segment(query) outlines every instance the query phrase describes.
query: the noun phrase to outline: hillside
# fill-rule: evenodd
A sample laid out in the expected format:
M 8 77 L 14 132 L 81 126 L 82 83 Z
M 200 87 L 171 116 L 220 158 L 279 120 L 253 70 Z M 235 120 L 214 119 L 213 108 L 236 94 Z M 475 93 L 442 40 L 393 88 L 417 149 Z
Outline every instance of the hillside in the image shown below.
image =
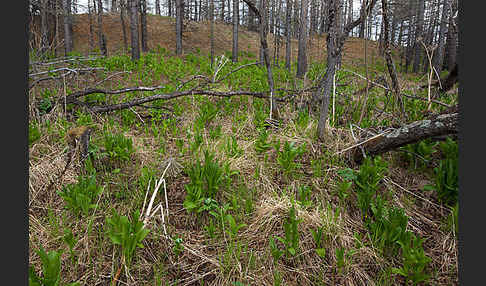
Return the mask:
M 410 129 L 429 125 L 440 112 L 456 114 L 457 93 L 438 94 L 434 101 L 428 102 L 428 89 L 419 87 L 426 82 L 425 75 L 398 74 L 403 94 L 398 99 L 386 87 L 388 74 L 374 42 L 368 42 L 370 78 L 375 82 L 367 92 L 363 66 L 364 40 L 352 38 L 346 42 L 343 66 L 337 73 L 326 127 L 327 137 L 322 142 L 317 139 L 318 113 L 314 111 L 310 100 L 314 84 L 326 68 L 324 37 L 312 40 L 308 72 L 304 80 L 295 77 L 295 67 L 289 72 L 281 65 L 272 66 L 279 112 L 273 124 L 269 124 L 270 102 L 266 68 L 253 64 L 258 57 L 257 33 L 242 30 L 240 36 L 241 55 L 237 63 L 227 62 L 211 67 L 207 54 L 209 50 L 209 26 L 201 23 L 188 23 L 183 42 L 185 54 L 174 56 L 175 43 L 172 19 L 149 15 L 149 51 L 135 62 L 123 50 L 122 33 L 118 15 L 107 16 L 103 20 L 108 46 L 108 57 L 73 57 L 31 63 L 29 71 L 29 254 L 30 277 L 47 277 L 49 272 L 64 285 L 75 281 L 81 285 L 351 285 L 458 285 L 457 229 L 457 174 L 458 146 L 453 132 L 408 144 L 358 162 L 353 157 L 365 144 Z M 89 53 L 87 15 L 78 15 L 74 29 L 76 52 Z M 231 51 L 231 25 L 216 24 L 216 56 Z M 298 53 L 295 39 L 293 55 Z
M 151 50 L 159 46 L 169 51 L 175 51 L 175 19 L 164 16 L 147 15 L 148 45 Z M 183 48 L 185 52 L 195 52 L 199 50 L 204 54 L 208 54 L 210 50 L 210 36 L 209 22 L 201 22 L 187 21 L 183 36 Z M 106 35 L 108 53 L 123 51 L 123 36 L 120 16 L 116 14 L 106 14 L 103 18 L 103 30 Z M 75 50 L 84 53 L 89 52 L 89 22 L 87 14 L 80 14 L 75 16 L 74 25 L 74 40 Z M 215 37 L 215 54 L 219 55 L 225 52 L 231 52 L 232 46 L 232 26 L 216 21 L 214 33 Z M 239 50 L 257 55 L 259 51 L 259 37 L 257 32 L 249 31 L 244 27 L 240 26 L 239 41 Z M 364 61 L 364 40 L 359 38 L 351 37 L 345 43 L 343 59 L 345 62 L 355 60 Z M 309 62 L 325 58 L 326 45 L 325 40 L 326 33 L 322 35 L 313 35 L 309 42 L 308 50 L 309 56 Z M 368 56 L 370 61 L 378 55 L 377 43 L 373 41 L 367 41 Z M 296 58 L 298 47 L 297 39 L 292 39 L 292 57 Z M 268 34 L 269 49 L 273 56 L 274 46 L 274 35 Z M 95 19 L 93 19 L 95 49 L 98 46 L 97 31 Z M 280 48 L 280 60 L 285 58 L 285 42 L 282 42 Z M 128 20 L 126 20 L 127 40 L 130 44 L 130 32 Z

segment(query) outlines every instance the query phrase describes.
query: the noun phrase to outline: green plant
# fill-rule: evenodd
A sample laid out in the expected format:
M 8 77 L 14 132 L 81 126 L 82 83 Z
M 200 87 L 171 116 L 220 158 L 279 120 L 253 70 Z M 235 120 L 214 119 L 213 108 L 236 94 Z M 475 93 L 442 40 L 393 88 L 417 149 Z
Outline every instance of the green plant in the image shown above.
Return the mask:
M 179 255 L 183 250 L 184 249 L 183 240 L 181 237 L 176 237 L 178 238 L 173 239 L 174 243 L 172 250 L 175 256 L 178 257 Z
M 49 251 L 47 254 L 41 245 L 40 249 L 35 252 L 40 256 L 42 264 L 42 276 L 37 275 L 33 266 L 29 266 L 29 286 L 61 286 L 61 258 L 62 250 L 58 251 Z M 80 285 L 79 282 L 68 283 L 69 286 L 76 286 Z
M 415 169 L 419 168 L 421 169 L 425 168 L 432 158 L 432 155 L 435 151 L 435 147 L 437 143 L 432 142 L 429 140 L 424 140 L 414 144 L 409 144 L 400 148 L 404 152 L 404 156 L 408 161 L 411 166 Z
M 272 236 L 269 240 L 269 244 L 271 253 L 275 265 L 277 262 L 284 253 L 284 251 L 280 250 L 277 245 L 275 241 L 275 237 Z
M 301 132 L 306 128 L 310 120 L 310 115 L 308 111 L 306 110 L 300 110 L 298 113 L 296 121 L 296 124 L 299 128 Z
M 345 251 L 344 247 L 339 247 L 341 248 L 336 248 L 335 252 L 338 270 L 339 273 L 343 273 L 345 270 L 347 262 L 348 264 L 351 263 L 352 258 L 353 254 L 354 256 L 355 250 L 353 250 Z
M 376 247 L 382 250 L 384 255 L 397 255 L 399 245 L 397 243 L 403 239 L 405 235 L 408 222 L 408 218 L 405 214 L 403 209 L 395 207 L 389 208 L 386 205 L 384 201 L 381 197 L 377 197 L 375 201 L 372 204 L 373 219 L 367 224 L 370 231 L 371 237 Z
M 323 230 L 323 228 L 325 227 L 321 226 L 316 229 L 318 230 L 311 229 L 311 234 L 316 245 L 316 249 L 315 250 L 319 257 L 324 258 L 326 253 L 326 251 L 324 247 L 322 246 Z
M 303 208 L 311 206 L 312 202 L 311 195 L 312 194 L 311 189 L 309 186 L 305 185 L 302 185 L 297 187 L 298 199 L 297 201 Z
M 226 217 L 229 227 L 228 231 L 227 231 L 230 236 L 230 239 L 232 239 L 236 238 L 236 236 L 239 230 L 244 227 L 248 225 L 244 223 L 237 224 L 235 220 L 231 214 L 227 214 Z
M 296 147 L 294 142 L 289 143 L 288 141 L 285 142 L 282 151 L 280 151 L 280 142 L 279 140 L 275 146 L 277 153 L 277 162 L 281 167 L 285 175 L 290 178 L 295 169 L 300 165 L 294 161 L 296 158 L 304 153 L 305 149 L 305 145 L 303 145 Z
M 243 152 L 243 150 L 242 149 L 238 147 L 238 144 L 235 136 L 234 135 L 227 139 L 225 147 L 226 153 L 227 155 L 232 158 L 240 156 Z
M 128 217 L 119 215 L 113 208 L 111 217 L 106 219 L 106 233 L 114 245 L 121 245 L 124 262 L 127 267 L 130 266 L 134 253 L 137 247 L 143 248 L 144 247 L 142 243 L 143 239 L 148 235 L 149 231 L 148 229 L 144 228 L 143 222 L 139 219 L 140 215 L 138 211 L 135 211 L 132 216 L 132 221 L 129 221 Z
M 28 133 L 29 139 L 29 146 L 30 146 L 41 137 L 40 129 L 39 129 L 38 125 L 34 123 L 30 123 L 29 126 L 29 135 Z
M 271 148 L 271 144 L 267 142 L 268 136 L 269 135 L 264 128 L 260 128 L 259 131 L 258 136 L 255 142 L 255 151 L 258 153 L 263 153 L 267 151 L 267 150 Z
M 63 241 L 68 245 L 70 254 L 70 257 L 73 264 L 75 263 L 75 259 L 74 246 L 77 244 L 78 240 L 73 234 L 71 230 L 72 229 L 65 229 L 64 232 Z
M 131 155 L 134 151 L 133 142 L 131 138 L 126 138 L 123 134 L 117 133 L 119 134 L 114 134 L 107 132 L 103 136 L 104 141 L 103 141 L 105 149 L 102 155 L 114 160 L 129 161 Z
M 183 204 L 185 209 L 190 212 L 201 208 L 207 198 L 214 199 L 218 191 L 225 179 L 223 169 L 215 159 L 214 161 L 214 154 L 209 153 L 209 151 L 205 150 L 204 155 L 204 162 L 202 165 L 198 158 L 195 164 L 189 167 L 186 172 L 189 175 L 190 181 L 185 187 L 187 194 Z
M 377 189 L 380 182 L 384 176 L 385 171 L 387 170 L 387 166 L 386 162 L 381 159 L 382 158 L 378 156 L 374 158 L 366 157 L 364 161 L 356 175 L 354 181 L 356 185 L 357 202 L 360 209 L 362 213 L 363 218 L 367 219 L 371 214 L 371 203 L 373 198 L 376 194 Z
M 426 266 L 432 259 L 425 255 L 422 245 L 423 241 L 420 237 L 416 237 L 413 233 L 407 231 L 407 234 L 403 240 L 398 242 L 400 244 L 402 251 L 402 266 L 399 268 L 392 268 L 392 272 L 396 274 L 402 275 L 406 280 L 406 284 L 408 281 L 412 281 L 414 286 L 420 282 L 426 282 L 430 277 L 430 275 L 426 273 Z
M 66 203 L 66 209 L 71 209 L 76 216 L 81 214 L 87 215 L 91 209 L 96 207 L 95 201 L 102 190 L 102 187 L 97 185 L 96 179 L 96 175 L 95 171 L 91 171 L 88 175 L 82 175 L 78 176 L 78 182 L 75 184 L 70 184 L 63 187 L 61 191 L 58 191 L 58 194 L 63 198 Z
M 286 220 L 283 225 L 285 236 L 284 238 L 278 237 L 276 238 L 284 244 L 287 257 L 294 256 L 296 255 L 299 249 L 299 238 L 298 225 L 303 219 L 297 219 L 296 214 L 295 206 L 293 204 L 287 216 Z

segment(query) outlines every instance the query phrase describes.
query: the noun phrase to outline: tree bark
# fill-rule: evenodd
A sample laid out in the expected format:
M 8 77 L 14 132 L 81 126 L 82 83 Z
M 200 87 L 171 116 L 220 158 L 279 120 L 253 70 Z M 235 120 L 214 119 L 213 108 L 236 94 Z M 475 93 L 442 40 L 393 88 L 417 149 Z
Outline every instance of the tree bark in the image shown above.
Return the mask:
M 362 23 L 365 19 L 366 15 L 369 15 L 377 0 L 366 1 L 363 5 L 367 6 L 361 9 L 361 13 L 359 18 L 345 26 L 342 33 L 340 33 L 339 20 L 339 4 L 340 0 L 331 0 L 329 3 L 329 13 L 330 29 L 326 39 L 327 49 L 327 61 L 326 74 L 320 79 L 317 90 L 313 93 L 313 102 L 316 103 L 320 100 L 322 101 L 317 130 L 318 130 L 318 139 L 324 142 L 326 134 L 326 124 L 329 105 L 330 93 L 334 76 L 342 54 L 342 49 L 347 36 L 351 30 Z
M 147 5 L 146 0 L 140 0 L 140 8 L 141 34 L 141 47 L 143 52 L 148 52 L 149 48 L 148 49 L 148 45 L 147 20 Z
M 273 76 L 269 54 L 268 52 L 267 35 L 268 32 L 266 23 L 267 19 L 265 11 L 267 12 L 266 1 L 261 1 L 261 10 L 258 10 L 255 5 L 251 0 L 243 0 L 259 19 L 260 31 L 260 39 L 261 45 L 263 52 L 263 56 L 267 71 L 267 80 L 269 85 L 270 91 L 270 106 L 271 104 L 270 117 L 272 119 L 279 119 L 277 102 L 274 96 L 274 83 Z
M 445 135 L 456 134 L 459 132 L 459 113 L 447 113 L 437 116 L 436 118 L 416 121 L 393 130 L 381 136 L 379 136 L 361 145 L 366 155 L 371 156 L 378 155 L 405 145 L 415 143 L 428 138 Z M 363 152 L 358 148 L 353 148 L 353 158 L 355 162 L 360 163 L 363 159 Z
M 238 59 L 238 34 L 239 14 L 239 0 L 233 0 L 233 38 L 232 57 L 232 61 L 237 63 Z
M 447 28 L 447 21 L 449 17 L 449 12 L 450 4 L 448 0 L 442 0 L 443 3 L 441 19 L 439 32 L 439 36 L 437 48 L 436 52 L 434 53 L 433 60 L 433 65 L 438 74 L 440 74 L 442 70 L 443 64 L 444 55 L 445 47 L 445 43 Z
M 98 0 L 98 36 L 99 46 L 101 53 L 103 56 L 107 56 L 106 40 L 105 36 L 103 32 L 102 25 L 102 16 L 103 10 L 102 1 L 100 0 Z
M 415 34 L 414 57 L 413 66 L 413 70 L 414 74 L 419 72 L 421 56 L 422 56 L 422 44 L 419 42 L 424 40 L 423 37 L 424 14 L 425 6 L 425 0 L 418 0 L 417 18 L 417 22 Z
M 41 41 L 40 54 L 43 55 L 47 50 L 49 46 L 48 35 L 48 21 L 47 16 L 48 18 L 47 8 L 48 10 L 47 0 L 41 0 L 41 12 L 40 10 L 41 16 Z
M 210 22 L 210 59 L 211 67 L 213 67 L 214 63 L 214 0 L 210 0 L 209 14 Z
M 138 1 L 140 0 L 129 0 L 130 6 L 130 23 L 131 45 L 131 57 L 133 61 L 135 61 L 139 60 L 140 56 L 139 36 L 138 21 Z
M 286 5 L 286 50 L 285 63 L 285 67 L 290 73 L 291 67 L 291 22 L 292 4 L 291 0 L 287 0 Z
M 304 75 L 307 71 L 307 14 L 308 0 L 301 0 L 300 17 L 299 33 L 298 40 L 298 59 L 296 76 L 299 78 L 303 78 Z
M 183 18 L 182 20 L 183 14 L 183 0 L 176 0 L 176 50 L 176 54 L 181 56 L 182 52 L 182 24 Z
M 454 19 L 454 15 L 456 14 L 457 8 L 454 0 L 452 0 L 451 7 L 451 12 L 449 16 L 449 22 L 447 36 L 447 48 L 448 52 L 447 61 L 447 67 L 450 72 L 454 67 L 456 62 L 457 50 L 457 31 Z
M 127 7 L 126 0 L 120 0 L 119 4 L 120 6 L 120 15 L 122 28 L 124 47 L 126 53 L 128 50 L 128 44 L 126 28 L 125 17 L 126 17 L 125 15 Z
M 65 56 L 73 50 L 73 28 L 72 24 L 71 3 L 72 5 L 71 0 L 65 0 L 63 1 L 64 11 L 64 31 L 65 37 L 64 35 L 65 43 Z

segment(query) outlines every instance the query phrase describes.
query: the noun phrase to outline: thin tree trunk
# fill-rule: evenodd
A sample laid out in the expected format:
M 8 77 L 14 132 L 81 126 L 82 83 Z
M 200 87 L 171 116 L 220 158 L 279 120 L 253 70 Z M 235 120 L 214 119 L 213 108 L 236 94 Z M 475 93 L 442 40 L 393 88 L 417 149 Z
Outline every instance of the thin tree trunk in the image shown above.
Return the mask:
M 447 22 L 449 15 L 449 11 L 450 5 L 448 0 L 443 0 L 442 14 L 441 18 L 439 34 L 438 45 L 436 52 L 434 54 L 433 61 L 433 65 L 436 71 L 440 74 L 442 70 L 443 64 L 444 55 L 445 47 L 445 43 L 447 28 Z
M 233 0 L 233 38 L 232 57 L 232 61 L 237 63 L 238 59 L 238 33 L 239 13 L 239 0 Z
M 111 12 L 114 13 L 116 12 L 117 8 L 117 2 L 116 0 L 112 0 L 111 3 Z
M 298 48 L 297 71 L 296 76 L 301 79 L 307 71 L 307 12 L 308 0 L 301 0 L 300 27 L 299 26 Z
M 286 50 L 285 63 L 285 67 L 290 73 L 291 67 L 291 24 L 292 2 L 291 0 L 287 0 L 286 5 Z
M 103 56 L 107 56 L 106 40 L 105 36 L 103 32 L 102 25 L 102 16 L 103 10 L 102 1 L 100 0 L 98 0 L 98 36 L 99 46 L 101 53 Z
M 422 46 L 421 41 L 424 41 L 423 36 L 424 13 L 425 7 L 425 0 L 418 0 L 417 19 L 417 23 L 415 35 L 415 39 L 416 39 L 415 43 L 414 52 L 413 70 L 414 74 L 419 72 L 421 56 L 422 56 Z
M 210 0 L 209 14 L 210 24 L 210 57 L 211 67 L 213 67 L 214 63 L 214 0 Z
M 447 67 L 449 71 L 452 71 L 456 63 L 457 47 L 457 30 L 455 24 L 454 18 L 453 18 L 456 12 L 456 6 L 454 2 L 454 0 L 452 0 L 452 5 L 451 12 L 449 18 L 449 23 L 447 35 L 447 55 L 448 53 L 447 60 Z
M 299 0 L 293 0 L 294 2 L 293 21 L 293 36 L 294 38 L 298 36 L 299 30 L 299 21 L 300 21 L 299 17 L 299 13 L 300 9 Z
M 342 54 L 342 49 L 347 36 L 351 30 L 365 21 L 365 16 L 369 14 L 376 2 L 376 0 L 366 1 L 363 5 L 368 4 L 365 8 L 361 9 L 360 18 L 345 26 L 342 33 L 340 33 L 339 20 L 339 0 L 330 0 L 329 4 L 329 12 L 330 30 L 326 39 L 327 49 L 327 61 L 326 74 L 320 79 L 318 88 L 313 95 L 313 101 L 316 102 L 320 99 L 322 99 L 321 107 L 317 129 L 319 140 L 324 141 L 326 136 L 326 124 L 329 106 L 330 94 L 335 73 Z M 318 95 L 322 93 L 322 97 Z
M 140 0 L 140 7 L 141 35 L 141 47 L 143 52 L 148 52 L 149 48 L 148 49 L 148 45 L 147 20 L 147 5 L 146 0 Z
M 92 0 L 88 0 L 88 12 L 89 30 L 89 40 L 90 52 L 92 52 L 94 48 L 94 36 L 92 16 L 92 9 L 90 5 L 91 1 Z M 95 1 L 93 0 L 93 9 L 96 10 L 96 8 Z
M 133 61 L 135 61 L 139 60 L 140 56 L 139 36 L 138 21 L 139 17 L 138 16 L 138 1 L 140 0 L 129 0 L 130 6 L 130 17 L 131 51 L 131 57 Z
M 63 1 L 64 7 L 64 31 L 65 37 L 64 35 L 65 43 L 65 53 L 66 55 L 72 51 L 73 49 L 73 39 L 72 35 L 73 29 L 72 25 L 71 4 L 71 0 L 65 0 Z
M 174 0 L 167 0 L 168 4 L 168 16 L 171 17 L 172 17 L 172 8 L 173 10 L 172 5 L 172 1 Z M 175 0 L 177 1 L 179 0 Z
M 263 51 L 263 55 L 265 64 L 267 71 L 267 79 L 269 86 L 271 99 L 270 100 L 271 107 L 270 114 L 270 119 L 278 119 L 278 109 L 277 102 L 274 97 L 274 83 L 273 76 L 270 59 L 268 51 L 268 46 L 266 37 L 268 32 L 266 23 L 267 19 L 266 12 L 267 10 L 266 5 L 266 1 L 262 1 L 260 12 L 256 7 L 254 3 L 249 0 L 243 0 L 259 19 L 260 29 L 260 40 Z
M 49 45 L 48 36 L 48 29 L 47 8 L 48 10 L 47 0 L 41 0 L 41 43 L 40 54 L 43 55 L 47 50 Z
M 181 56 L 182 52 L 182 24 L 183 18 L 182 20 L 183 14 L 183 0 L 176 0 L 176 54 Z
M 126 53 L 128 50 L 128 42 L 126 29 L 125 16 L 126 11 L 127 7 L 126 0 L 120 0 L 120 14 L 122 29 L 124 45 L 124 49 Z

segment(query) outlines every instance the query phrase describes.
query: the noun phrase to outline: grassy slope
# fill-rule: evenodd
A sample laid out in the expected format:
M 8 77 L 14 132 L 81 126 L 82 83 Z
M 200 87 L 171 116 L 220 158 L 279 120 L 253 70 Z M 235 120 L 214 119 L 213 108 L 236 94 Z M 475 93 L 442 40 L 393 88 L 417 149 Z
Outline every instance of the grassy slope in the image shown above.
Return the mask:
M 122 271 L 121 279 L 131 285 L 153 285 L 159 281 L 185 285 L 195 278 L 212 285 L 230 285 L 237 280 L 247 285 L 271 285 L 277 280 L 275 274 L 280 273 L 284 285 L 386 285 L 385 281 L 403 281 L 401 277 L 389 273 L 390 267 L 399 267 L 401 263 L 399 257 L 383 257 L 366 236 L 367 230 L 361 219 L 353 187 L 346 200 L 341 201 L 335 190 L 341 179 L 337 172 L 348 167 L 358 170 L 343 158 L 332 154 L 354 144 L 353 138 L 348 128 L 350 121 L 355 123 L 361 109 L 354 100 L 337 101 L 337 123 L 330 122 L 331 141 L 319 145 L 314 138 L 317 121 L 289 104 L 282 105 L 283 122 L 282 129 L 269 131 L 269 143 L 294 142 L 306 151 L 295 159 L 301 166 L 295 169 L 290 178 L 283 174 L 274 145 L 262 155 L 254 151 L 258 135 L 256 131 L 269 111 L 266 101 L 245 96 L 228 99 L 189 97 L 153 104 L 170 108 L 169 119 L 161 120 L 168 113 L 163 109 L 135 109 L 94 116 L 76 107 L 66 118 L 60 107 L 43 116 L 38 114 L 39 102 L 46 93 L 61 94 L 63 86 L 45 82 L 32 90 L 30 104 L 31 126 L 39 128 L 40 136 L 30 147 L 29 262 L 40 270 L 40 260 L 33 250 L 42 245 L 47 250 L 67 249 L 61 238 L 65 228 L 70 228 L 79 240 L 74 249 L 78 263 L 72 263 L 66 250 L 62 257 L 62 281 L 79 281 L 84 285 L 107 285 L 120 266 L 120 248 L 112 244 L 104 231 L 106 218 L 111 216 L 112 207 L 125 216 L 142 208 L 149 180 L 153 183 L 163 172 L 168 158 L 173 158 L 185 168 L 167 177 L 167 191 L 169 210 L 168 231 L 171 237 L 182 237 L 185 248 L 181 253 L 176 253 L 173 242 L 164 238 L 160 217 L 156 217 L 150 226 L 151 232 L 144 241 L 145 249 L 137 249 L 128 278 Z M 444 226 L 449 212 L 438 204 L 435 193 L 421 190 L 432 178 L 431 168 L 437 164 L 437 159 L 431 162 L 428 169 L 413 171 L 398 153 L 392 152 L 383 156 L 389 165 L 386 182 L 381 184 L 379 191 L 392 205 L 403 207 L 409 219 L 409 229 L 427 240 L 424 244 L 425 253 L 433 259 L 427 270 L 432 273 L 431 282 L 442 285 L 457 284 L 457 241 L 450 229 Z M 97 184 L 103 187 L 96 209 L 92 209 L 89 215 L 75 216 L 56 191 L 68 184 L 77 182 L 80 168 L 77 160 L 53 190 L 45 191 L 46 185 L 59 174 L 64 166 L 66 143 L 63 138 L 69 128 L 89 124 L 94 128 L 91 145 L 104 150 L 104 133 L 122 134 L 133 141 L 135 151 L 127 161 L 111 161 L 94 150 Z M 166 54 L 154 53 L 145 56 L 141 65 L 133 65 L 125 55 L 85 64 L 106 67 L 109 72 L 78 76 L 78 80 L 67 80 L 67 92 L 90 86 L 112 75 L 102 86 L 108 90 L 125 86 L 166 84 L 165 92 L 173 91 L 180 81 L 198 73 L 206 74 L 210 71 L 206 57 L 193 54 L 179 58 Z M 229 169 L 237 172 L 220 189 L 215 198 L 220 205 L 229 204 L 233 209 L 229 211 L 239 223 L 245 223 L 236 240 L 241 248 L 240 255 L 222 228 L 216 228 L 216 238 L 211 238 L 205 228 L 212 218 L 206 211 L 198 215 L 187 213 L 183 207 L 186 191 L 184 187 L 190 181 L 187 168 L 195 164 L 196 158 L 203 159 L 203 150 L 211 150 L 221 164 L 228 163 Z M 270 253 L 269 238 L 284 235 L 283 224 L 288 214 L 292 198 L 298 197 L 298 188 L 304 185 L 310 186 L 311 206 L 297 208 L 297 216 L 303 220 L 298 226 L 300 237 L 300 255 L 292 258 L 281 258 L 275 265 Z M 266 85 L 264 70 L 251 66 L 212 88 L 216 90 L 263 89 Z M 149 16 L 149 47 L 161 46 L 173 52 L 175 44 L 171 20 L 163 17 Z M 198 47 L 204 55 L 208 50 L 208 26 L 191 22 L 184 42 L 194 53 Z M 108 48 L 111 55 L 121 47 L 122 37 L 117 18 L 105 18 L 104 22 L 108 33 Z M 231 26 L 217 24 L 216 29 L 216 54 L 231 50 Z M 352 63 L 362 57 L 363 41 L 351 38 L 347 45 L 346 68 L 358 70 Z M 362 87 L 363 83 L 341 72 L 338 76 L 338 94 L 348 95 Z M 81 52 L 87 51 L 87 22 L 82 15 L 75 27 L 75 43 Z M 315 245 L 309 230 L 324 227 L 326 257 L 321 259 L 314 251 Z M 199 132 L 194 129 L 195 123 L 209 104 L 218 106 L 216 115 Z M 243 32 L 240 37 L 242 49 L 257 55 L 257 33 Z M 293 78 L 281 68 L 275 68 L 277 88 L 292 86 Z M 386 99 L 378 89 L 370 92 L 369 110 L 384 106 Z M 337 270 L 336 248 L 356 252 L 346 260 L 343 273 Z M 379 119 L 368 112 L 364 122 L 374 126 L 393 120 L 393 114 L 382 113 Z M 94 95 L 91 99 L 109 103 L 124 100 L 129 95 L 113 96 Z M 234 157 L 227 143 L 236 140 L 240 153 Z M 406 106 L 416 109 L 417 120 L 424 107 L 419 101 Z M 309 79 L 313 79 L 322 66 L 312 64 Z M 241 64 L 227 63 L 221 75 Z M 192 147 L 199 133 L 203 142 L 196 150 Z M 316 43 L 312 56 L 322 57 Z M 254 61 L 255 57 L 242 57 L 241 63 Z M 137 97 L 153 92 L 129 94 Z M 373 65 L 372 69 L 383 70 L 383 66 Z M 163 202 L 163 196 L 158 196 L 155 203 Z

